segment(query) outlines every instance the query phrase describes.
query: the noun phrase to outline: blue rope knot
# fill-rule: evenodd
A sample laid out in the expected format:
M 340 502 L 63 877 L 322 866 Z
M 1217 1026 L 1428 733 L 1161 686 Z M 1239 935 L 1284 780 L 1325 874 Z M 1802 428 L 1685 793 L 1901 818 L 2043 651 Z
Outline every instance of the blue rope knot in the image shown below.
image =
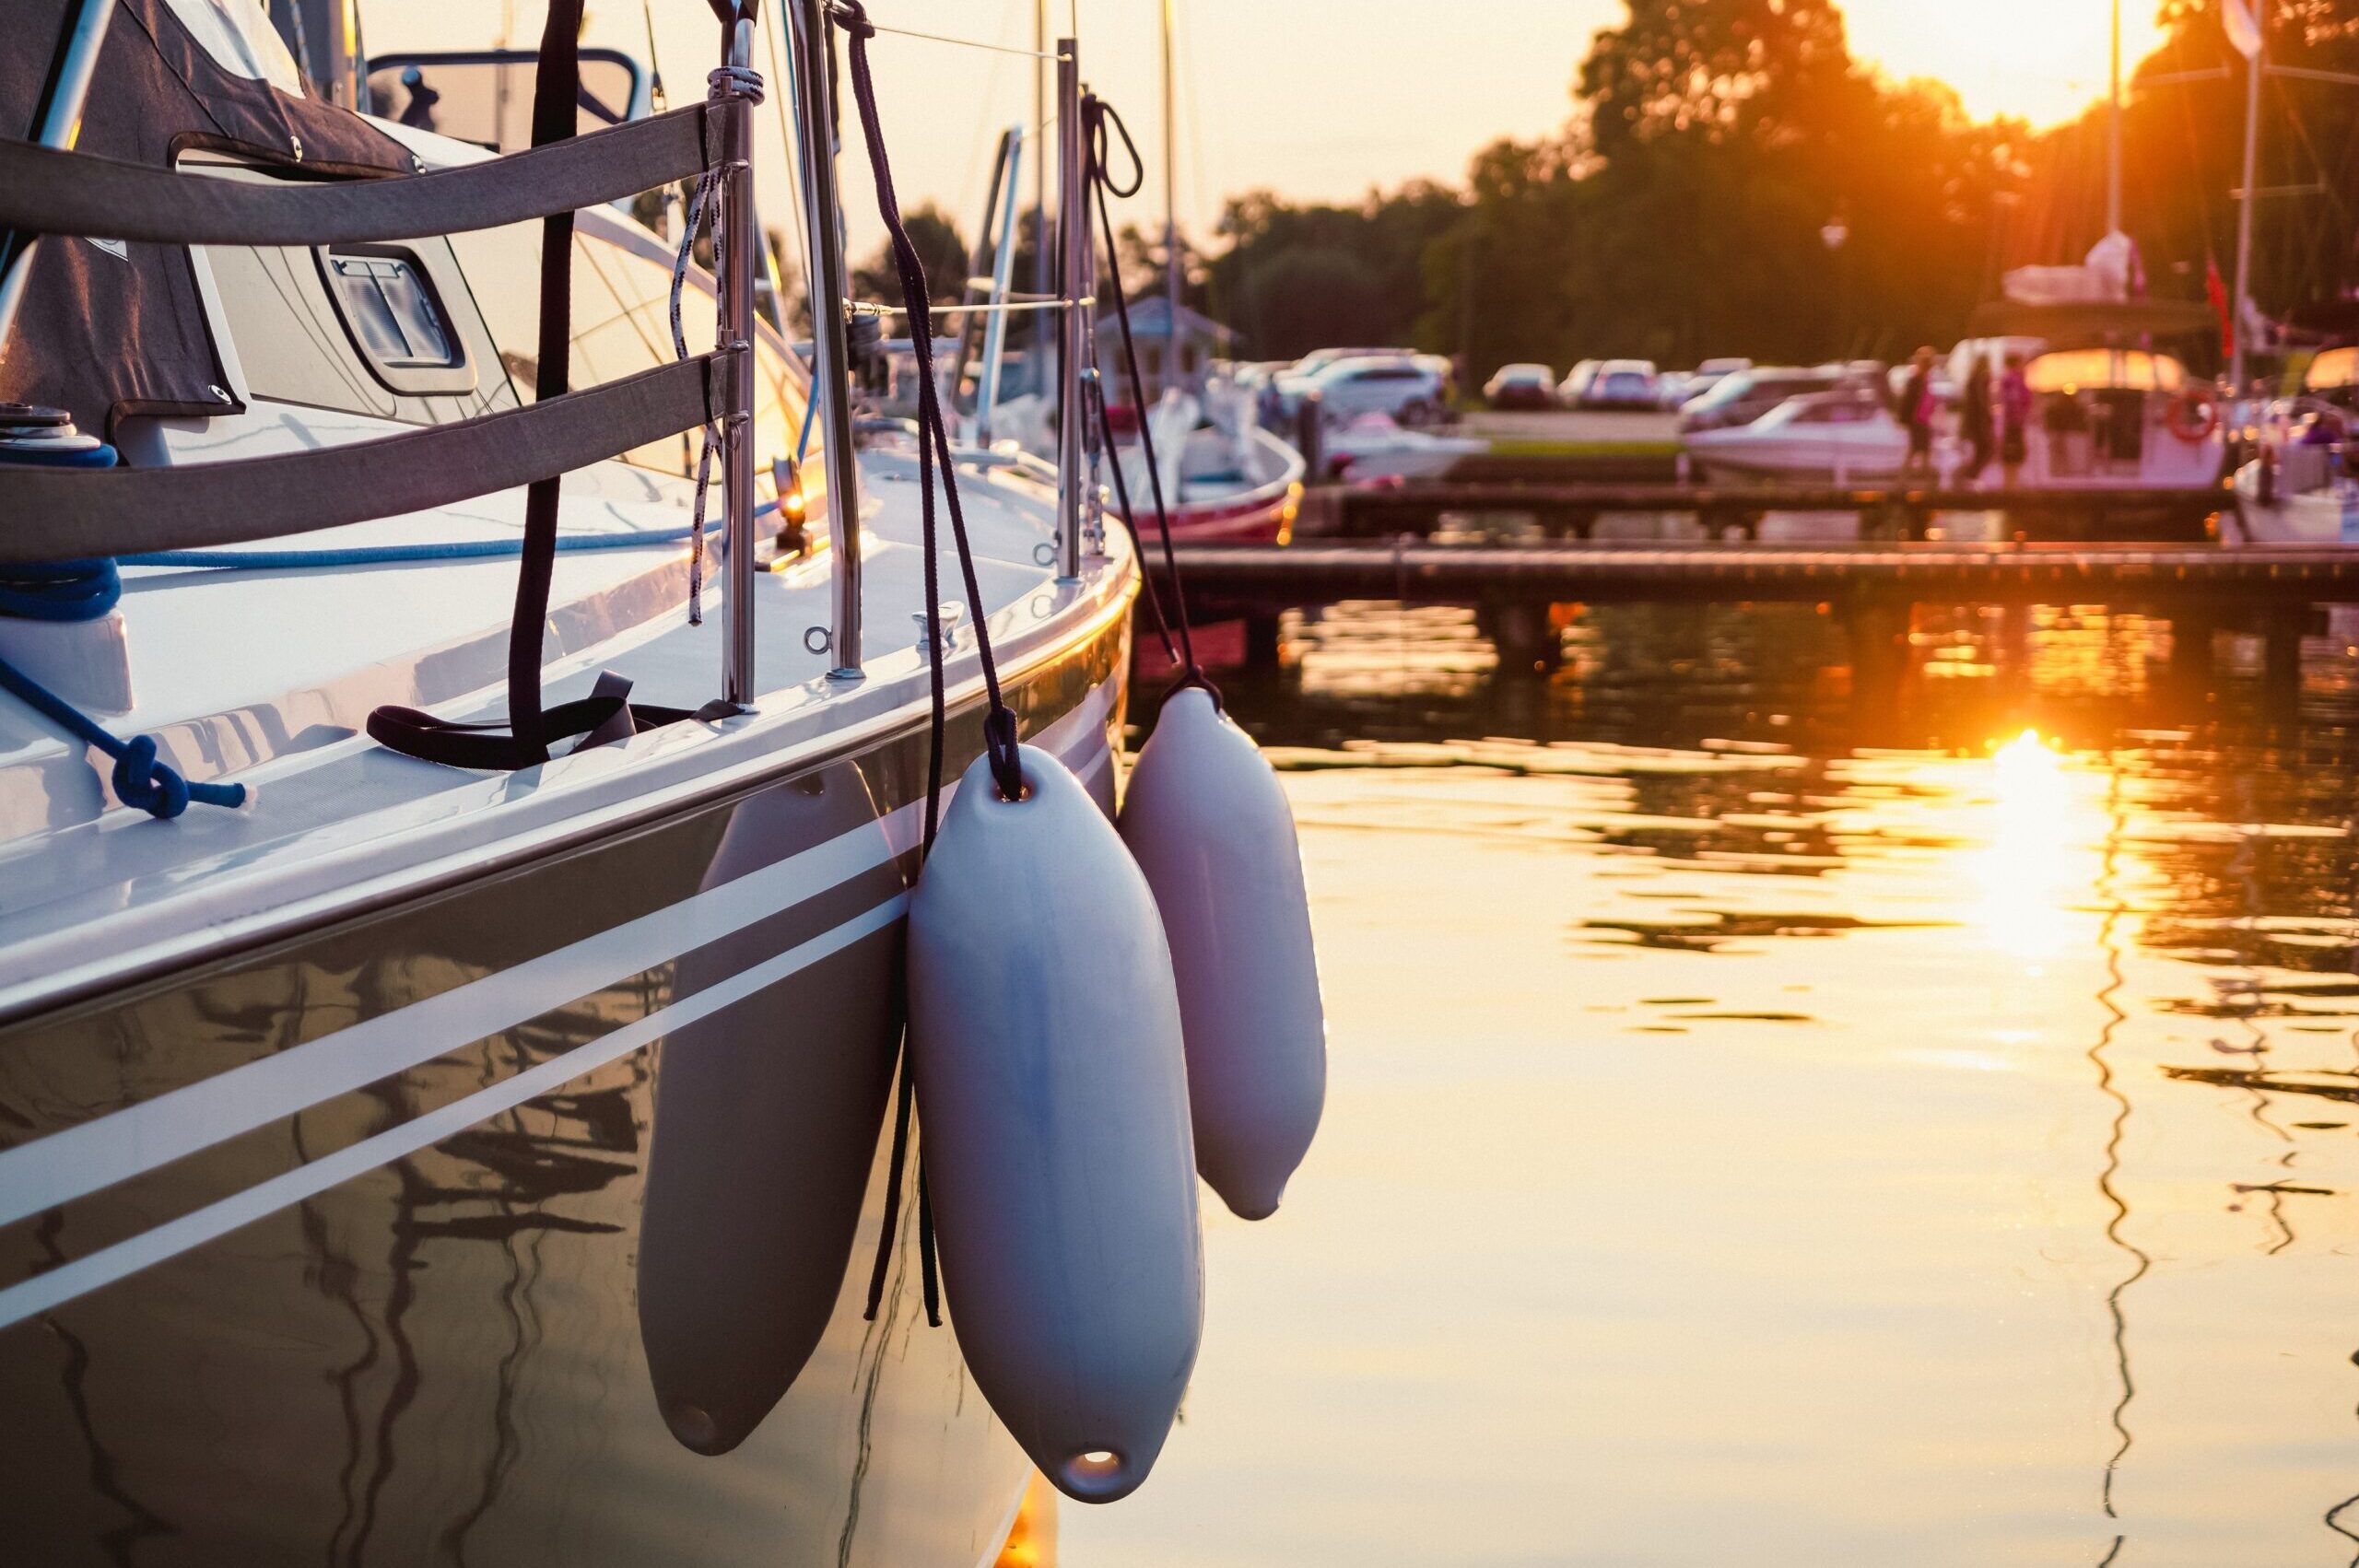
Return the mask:
M 147 811 L 156 818 L 168 820 L 183 813 L 191 799 L 189 784 L 173 769 L 157 761 L 157 747 L 153 739 L 145 735 L 132 738 L 116 759 L 111 773 L 112 788 L 118 799 L 125 805 Z
M 125 805 L 146 811 L 161 821 L 180 816 L 192 802 L 233 808 L 243 805 L 247 791 L 242 784 L 217 785 L 189 783 L 178 771 L 158 760 L 158 746 L 152 738 L 141 734 L 123 743 L 110 776 L 116 797 Z
M 11 694 L 85 743 L 116 759 L 110 778 L 117 798 L 124 804 L 146 811 L 161 821 L 180 816 L 192 802 L 234 808 L 246 803 L 247 789 L 241 784 L 189 784 L 175 769 L 158 760 L 156 742 L 147 735 L 121 741 L 62 698 L 6 661 L 0 659 L 0 690 Z

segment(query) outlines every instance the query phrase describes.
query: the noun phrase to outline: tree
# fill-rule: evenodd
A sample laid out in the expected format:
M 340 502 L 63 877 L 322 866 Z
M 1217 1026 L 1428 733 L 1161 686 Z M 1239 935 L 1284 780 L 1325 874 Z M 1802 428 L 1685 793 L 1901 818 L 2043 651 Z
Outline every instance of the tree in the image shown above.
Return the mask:
M 956 302 L 963 298 L 972 259 L 955 221 L 930 202 L 905 216 L 905 226 L 922 265 L 931 300 L 939 303 Z M 861 299 L 893 305 L 902 302 L 903 292 L 888 240 L 852 270 L 851 288 Z

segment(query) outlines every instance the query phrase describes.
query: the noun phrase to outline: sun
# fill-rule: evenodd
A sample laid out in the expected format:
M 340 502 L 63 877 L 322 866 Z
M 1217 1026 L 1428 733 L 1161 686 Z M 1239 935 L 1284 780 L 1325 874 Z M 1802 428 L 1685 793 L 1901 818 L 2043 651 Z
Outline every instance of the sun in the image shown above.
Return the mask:
M 1975 117 L 2013 114 L 2043 127 L 2073 118 L 2107 92 L 2112 0 L 1841 0 L 1854 57 L 1874 62 L 1894 78 L 1932 77 L 1951 85 Z M 2154 0 L 2121 0 L 2124 76 L 2163 41 Z

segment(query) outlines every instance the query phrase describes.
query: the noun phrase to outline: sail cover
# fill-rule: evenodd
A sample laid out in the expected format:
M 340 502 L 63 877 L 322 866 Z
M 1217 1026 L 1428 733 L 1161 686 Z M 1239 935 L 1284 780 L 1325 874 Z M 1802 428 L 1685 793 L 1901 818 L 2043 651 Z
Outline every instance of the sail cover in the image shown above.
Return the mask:
M 232 407 L 203 315 L 191 259 L 185 246 L 52 238 L 30 257 L 25 301 L 0 367 L 0 398 L 65 407 L 84 429 L 111 433 L 125 415 L 217 415 Z M 188 149 L 210 149 L 323 179 L 412 173 L 409 150 L 358 117 L 318 99 L 280 90 L 267 77 L 230 69 L 184 24 L 171 0 L 115 0 L 122 9 L 109 30 L 85 109 L 76 149 L 166 168 Z M 13 0 L 9 48 L 0 49 L 0 133 L 30 139 L 55 41 L 72 22 L 74 0 Z M 253 41 L 276 51 L 274 38 Z

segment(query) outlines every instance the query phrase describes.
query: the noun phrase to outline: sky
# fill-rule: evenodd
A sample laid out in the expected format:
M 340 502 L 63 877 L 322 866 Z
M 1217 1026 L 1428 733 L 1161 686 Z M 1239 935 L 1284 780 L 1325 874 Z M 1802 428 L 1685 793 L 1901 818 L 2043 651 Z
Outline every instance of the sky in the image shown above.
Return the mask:
M 1177 205 L 1183 229 L 1205 235 L 1226 195 L 1262 186 L 1296 199 L 1347 201 L 1414 177 L 1457 181 L 1473 152 L 1503 135 L 1529 139 L 1559 128 L 1571 112 L 1571 83 L 1592 34 L 1625 15 L 1620 0 L 1179 0 Z M 1898 77 L 1934 76 L 1953 85 L 1974 113 L 2016 112 L 2045 125 L 2070 117 L 2106 90 L 2109 0 L 1844 0 L 1855 53 Z M 873 46 L 881 107 L 904 208 L 933 200 L 972 232 L 989 188 L 989 155 L 1001 129 L 1029 115 L 1032 75 L 1027 59 L 887 35 Z M 1132 123 L 1153 166 L 1160 164 L 1157 0 L 1048 0 L 1059 32 L 1077 22 L 1085 77 Z M 482 47 L 507 32 L 520 46 L 534 42 L 545 7 L 536 0 L 382 0 L 363 9 L 373 50 Z M 674 102 L 700 92 L 718 33 L 702 0 L 589 0 L 588 41 L 646 55 L 650 13 Z M 1037 0 L 869 0 L 872 18 L 885 24 L 1029 48 Z M 844 165 L 853 251 L 864 254 L 879 239 L 864 159 L 852 149 Z M 2125 58 L 2132 64 L 2158 41 L 2152 0 L 2124 0 Z M 1146 189 L 1117 218 L 1159 222 L 1164 181 L 1152 166 Z M 767 209 L 784 210 L 785 185 L 768 182 Z

